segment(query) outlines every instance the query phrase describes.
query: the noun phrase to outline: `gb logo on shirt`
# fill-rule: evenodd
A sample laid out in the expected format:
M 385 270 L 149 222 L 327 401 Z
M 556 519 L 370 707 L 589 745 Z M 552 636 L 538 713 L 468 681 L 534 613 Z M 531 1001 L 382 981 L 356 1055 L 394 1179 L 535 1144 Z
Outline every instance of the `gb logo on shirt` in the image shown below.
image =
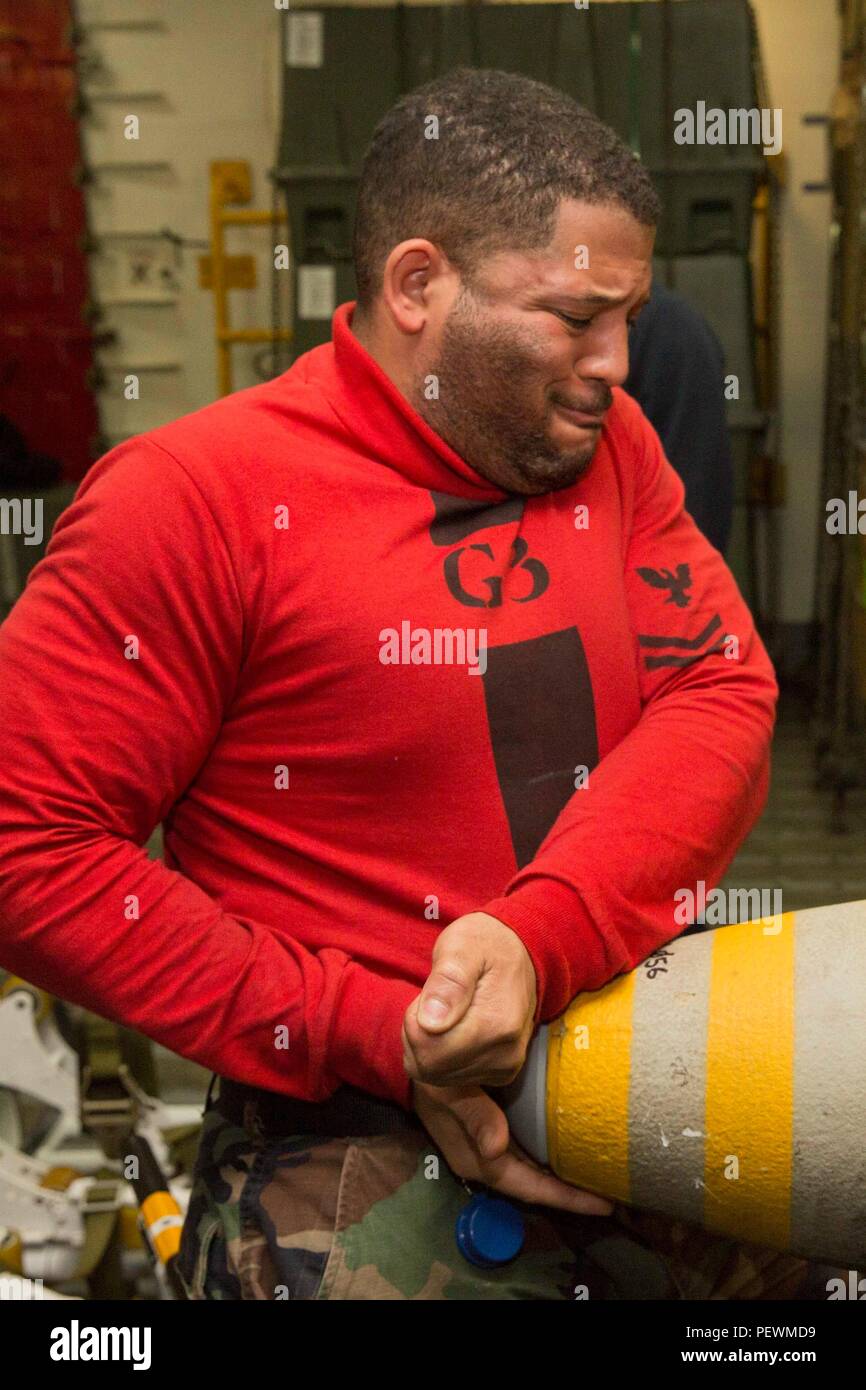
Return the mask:
M 488 543 L 477 543 L 451 552 L 444 561 L 444 575 L 447 586 L 453 597 L 464 606 L 492 608 L 503 605 L 503 576 L 496 574 L 475 578 L 474 583 L 477 588 L 486 589 L 486 594 L 469 591 L 461 578 L 461 569 L 465 572 L 466 564 L 461 565 L 462 557 L 469 552 L 479 552 L 495 561 L 494 551 Z M 528 544 L 519 535 L 512 544 L 506 570 L 519 570 L 528 577 L 527 592 L 510 597 L 512 602 L 526 603 L 541 597 L 550 584 L 549 572 L 542 562 L 528 555 Z

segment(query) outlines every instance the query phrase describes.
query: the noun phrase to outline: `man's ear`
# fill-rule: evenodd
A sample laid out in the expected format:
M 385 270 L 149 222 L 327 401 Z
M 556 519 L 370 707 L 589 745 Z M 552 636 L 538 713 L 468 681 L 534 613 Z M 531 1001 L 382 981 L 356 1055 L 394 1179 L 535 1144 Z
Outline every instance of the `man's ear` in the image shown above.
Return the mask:
M 402 242 L 392 249 L 385 264 L 380 300 L 382 308 L 401 333 L 413 334 L 421 332 L 444 288 L 453 294 L 454 271 L 441 249 L 427 239 L 414 238 Z

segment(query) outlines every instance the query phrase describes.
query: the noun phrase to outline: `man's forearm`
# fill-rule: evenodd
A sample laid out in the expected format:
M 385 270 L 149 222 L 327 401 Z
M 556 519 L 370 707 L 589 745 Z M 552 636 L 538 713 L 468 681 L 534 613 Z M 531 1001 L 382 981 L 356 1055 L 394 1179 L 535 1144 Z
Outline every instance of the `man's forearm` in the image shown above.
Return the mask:
M 536 968 L 540 997 L 539 1018 L 554 1018 L 580 990 L 597 988 L 617 974 L 629 969 L 682 929 L 675 917 L 675 892 L 700 880 L 717 883 L 760 814 L 768 787 L 768 754 L 772 725 L 772 699 L 757 700 L 733 692 L 721 700 L 710 686 L 702 693 L 686 690 L 666 695 L 592 774 L 590 789 L 574 793 L 533 861 L 517 874 L 500 897 L 483 905 L 483 910 L 509 925 L 523 940 Z
M 293 940 L 288 930 L 228 915 L 200 888 L 129 842 L 91 829 L 46 825 L 40 829 L 7 831 L 0 843 L 0 965 L 61 997 L 114 1019 L 214 1071 L 271 1090 L 319 1100 L 345 1081 L 409 1106 L 409 1084 L 402 1065 L 400 1029 L 404 1011 L 418 992 L 416 985 L 375 975 L 335 948 L 312 953 Z

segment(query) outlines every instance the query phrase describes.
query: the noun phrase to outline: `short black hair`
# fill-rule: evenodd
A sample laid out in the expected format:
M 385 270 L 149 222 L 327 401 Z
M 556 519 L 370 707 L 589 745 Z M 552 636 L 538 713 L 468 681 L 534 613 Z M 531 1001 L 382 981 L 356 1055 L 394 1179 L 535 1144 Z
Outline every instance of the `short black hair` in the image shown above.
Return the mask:
M 595 204 L 618 204 L 645 226 L 656 226 L 662 209 L 648 173 L 615 131 L 564 93 L 526 76 L 490 69 L 458 68 L 402 96 L 377 124 L 365 155 L 357 195 L 353 247 L 359 309 L 368 309 L 379 292 L 387 255 L 400 241 L 417 235 L 437 244 L 465 278 L 471 279 L 483 256 L 498 250 L 533 250 L 549 244 L 561 199 L 571 198 Z

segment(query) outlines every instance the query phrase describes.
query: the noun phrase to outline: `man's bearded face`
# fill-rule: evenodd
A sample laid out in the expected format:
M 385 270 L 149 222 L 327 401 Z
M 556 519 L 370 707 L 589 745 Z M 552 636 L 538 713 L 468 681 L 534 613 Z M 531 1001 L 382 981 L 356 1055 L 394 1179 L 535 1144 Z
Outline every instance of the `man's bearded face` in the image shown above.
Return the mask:
M 442 327 L 438 343 L 414 388 L 413 405 L 437 433 L 480 474 L 507 491 L 533 495 L 568 487 L 588 469 L 599 441 L 605 413 L 613 403 L 612 387 L 624 381 L 628 371 L 628 327 L 649 295 L 653 233 L 620 208 L 568 202 L 561 204 L 555 237 L 543 253 L 497 253 L 469 283 L 464 279 Z M 431 376 L 437 381 L 433 400 L 427 386 Z

